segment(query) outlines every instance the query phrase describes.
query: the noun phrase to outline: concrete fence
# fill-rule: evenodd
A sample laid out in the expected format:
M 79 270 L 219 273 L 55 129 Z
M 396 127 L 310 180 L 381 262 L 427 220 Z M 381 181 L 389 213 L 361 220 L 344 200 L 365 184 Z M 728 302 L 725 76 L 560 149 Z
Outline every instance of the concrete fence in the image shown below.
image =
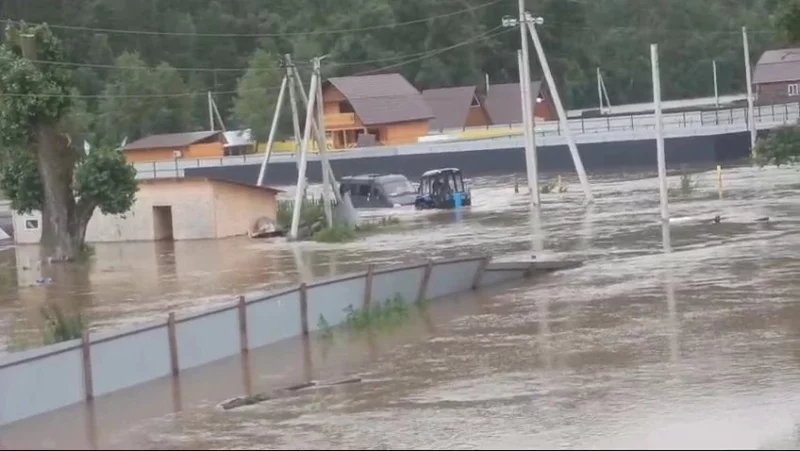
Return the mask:
M 345 321 L 348 307 L 358 309 L 399 295 L 406 302 L 436 298 L 525 278 L 536 272 L 546 272 L 577 265 L 569 262 L 531 263 L 490 263 L 490 258 L 481 256 L 428 262 L 420 264 L 386 268 L 369 267 L 365 272 L 341 276 L 274 292 L 252 299 L 239 298 L 234 302 L 192 315 L 168 314 L 165 320 L 125 330 L 99 333 L 84 333 L 83 338 L 0 357 L 0 426 L 28 418 L 161 378 L 178 376 L 181 372 L 297 336 L 308 335 L 317 329 L 320 316 L 331 326 Z

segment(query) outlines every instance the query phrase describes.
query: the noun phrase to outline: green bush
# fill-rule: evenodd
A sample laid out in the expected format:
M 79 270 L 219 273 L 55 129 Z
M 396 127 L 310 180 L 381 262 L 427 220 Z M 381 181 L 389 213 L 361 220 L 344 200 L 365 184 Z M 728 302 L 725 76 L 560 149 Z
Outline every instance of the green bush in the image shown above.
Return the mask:
M 41 312 L 45 322 L 44 335 L 44 344 L 51 344 L 81 338 L 83 333 L 86 329 L 86 325 L 81 314 L 69 314 L 63 311 L 61 307 L 54 303 L 48 303 L 46 306 L 42 307 Z
M 312 237 L 313 241 L 328 243 L 346 243 L 355 240 L 357 237 L 355 230 L 347 226 L 334 226 L 330 228 L 324 228 L 315 233 Z

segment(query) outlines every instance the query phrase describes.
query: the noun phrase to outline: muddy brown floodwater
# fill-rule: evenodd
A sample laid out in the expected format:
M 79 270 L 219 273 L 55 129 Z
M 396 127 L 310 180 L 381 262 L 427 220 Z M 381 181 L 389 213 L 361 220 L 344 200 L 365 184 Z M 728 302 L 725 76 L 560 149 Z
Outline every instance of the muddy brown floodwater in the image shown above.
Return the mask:
M 656 178 L 637 175 L 592 179 L 597 203 L 583 208 L 576 181 L 568 193 L 544 195 L 543 228 L 546 256 L 586 259 L 585 267 L 555 274 L 530 284 L 438 301 L 400 327 L 362 336 L 336 336 L 332 346 L 315 342 L 312 377 L 324 380 L 357 373 L 364 382 L 227 412 L 213 406 L 227 398 L 241 395 L 241 375 L 209 368 L 196 395 L 183 395 L 180 404 L 134 415 L 162 392 L 156 384 L 106 402 L 101 425 L 92 434 L 58 429 L 58 413 L 47 420 L 35 419 L 0 433 L 4 446 L 176 449 L 446 449 L 658 448 L 797 449 L 800 444 L 800 259 L 800 173 L 793 169 L 739 169 L 726 170 L 724 198 L 718 197 L 714 172 L 696 174 L 697 188 L 688 195 L 676 194 L 670 205 L 672 217 L 723 218 L 722 224 L 682 222 L 670 226 L 672 253 L 663 252 Z M 85 310 L 98 328 L 151 318 L 171 309 L 202 306 L 244 291 L 298 281 L 296 254 L 290 245 L 239 240 L 181 244 L 167 250 L 148 245 L 98 247 L 94 267 L 76 282 L 62 274 L 64 302 Z M 530 259 L 532 229 L 524 195 L 514 195 L 510 179 L 475 179 L 475 204 L 469 211 L 419 214 L 400 210 L 404 223 L 400 230 L 346 245 L 303 244 L 298 252 L 316 275 L 355 270 L 372 260 L 386 264 L 431 256 L 488 252 L 509 259 Z M 5 279 L 23 278 L 34 269 L 6 272 L 0 301 L 5 328 L 17 334 L 35 336 L 35 304 L 56 293 L 54 285 L 18 289 Z M 251 371 L 255 390 L 267 390 L 300 376 L 296 355 L 289 344 L 260 351 Z M 754 221 L 768 215 L 770 222 Z

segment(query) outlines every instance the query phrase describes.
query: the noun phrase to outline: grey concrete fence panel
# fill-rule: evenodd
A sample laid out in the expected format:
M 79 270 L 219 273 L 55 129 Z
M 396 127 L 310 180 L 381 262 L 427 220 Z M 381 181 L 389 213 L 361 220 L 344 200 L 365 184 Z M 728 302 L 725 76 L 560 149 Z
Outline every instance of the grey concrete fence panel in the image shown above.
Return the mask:
M 133 328 L 121 332 L 119 331 L 99 333 L 90 339 L 91 349 L 90 358 L 92 389 L 93 396 L 99 396 L 166 376 L 171 373 L 169 345 L 167 325 L 163 321 L 159 324 Z
M 477 256 L 380 269 L 371 264 L 367 271 L 314 282 L 289 289 L 277 290 L 255 299 L 238 298 L 232 302 L 197 314 L 177 316 L 171 312 L 165 321 L 117 331 L 90 334 L 86 332 L 82 338 L 0 357 L 0 426 L 92 399 L 99 396 L 172 375 L 174 384 L 180 384 L 179 374 L 185 370 L 239 355 L 247 355 L 249 350 L 301 335 L 307 335 L 316 329 L 321 315 L 331 327 L 346 321 L 348 307 L 356 309 L 399 296 L 407 302 L 450 295 L 521 279 L 536 270 L 548 271 L 568 267 L 575 263 L 489 263 L 489 257 Z M 243 369 L 243 374 L 249 378 L 250 371 Z

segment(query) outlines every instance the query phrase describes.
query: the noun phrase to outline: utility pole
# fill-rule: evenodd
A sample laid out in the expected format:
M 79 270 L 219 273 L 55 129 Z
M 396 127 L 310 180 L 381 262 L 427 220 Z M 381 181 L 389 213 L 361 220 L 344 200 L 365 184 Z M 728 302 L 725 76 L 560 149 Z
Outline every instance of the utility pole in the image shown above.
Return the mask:
M 718 83 L 717 68 L 717 64 L 716 60 L 712 60 L 713 70 L 713 77 L 714 89 L 715 103 L 716 109 L 719 109 L 719 98 Z
M 284 100 L 286 88 L 290 80 L 287 73 L 283 78 L 273 115 L 265 150 L 265 154 L 261 165 L 257 183 L 258 186 L 262 186 L 271 155 L 280 115 Z
M 211 131 L 215 131 L 214 116 L 211 91 L 208 91 L 207 94 L 208 111 L 209 121 L 209 130 Z
M 653 94 L 656 138 L 658 173 L 659 177 L 660 205 L 662 226 L 663 242 L 665 250 L 670 248 L 669 228 L 664 226 L 669 223 L 668 200 L 668 190 L 666 176 L 665 147 L 663 132 L 661 100 L 660 67 L 659 69 L 658 44 L 651 44 L 651 57 Z
M 313 119 L 314 108 L 316 101 L 316 96 L 312 96 L 309 100 L 304 124 L 305 126 L 301 148 L 300 161 L 300 167 L 298 171 L 298 176 L 295 195 L 290 233 L 290 238 L 296 240 L 298 237 L 300 214 L 302 209 L 302 203 L 304 199 L 308 149 L 309 145 Z M 316 72 L 312 74 L 310 85 L 309 92 L 316 92 L 318 80 L 318 75 Z
M 561 101 L 559 93 L 536 29 L 536 24 L 542 24 L 544 20 L 540 17 L 533 17 L 526 13 L 525 16 L 525 23 L 530 33 L 542 68 L 548 85 L 550 94 L 555 105 L 558 117 L 571 154 L 572 159 L 584 193 L 586 203 L 594 202 L 589 181 L 579 153 L 570 129 L 565 110 Z
M 745 65 L 747 89 L 748 111 L 748 123 L 751 141 L 751 153 L 755 150 L 757 134 L 756 129 L 754 110 L 754 101 L 752 89 L 752 79 L 749 48 L 749 44 L 746 27 L 742 27 L 743 46 Z
M 601 74 L 599 65 L 596 69 L 597 88 L 599 109 L 599 110 L 602 115 L 604 111 L 603 102 L 603 96 L 601 80 Z
M 325 133 L 323 103 L 321 84 L 321 73 L 320 66 L 322 57 L 315 57 L 312 62 L 314 74 L 318 81 L 316 89 L 309 91 L 309 96 L 314 96 L 316 101 L 316 108 L 317 116 L 316 120 L 317 124 L 316 130 L 323 184 L 323 193 L 324 213 L 326 218 L 327 226 L 332 228 L 333 222 L 331 203 L 331 184 L 329 167 L 329 163 L 327 157 L 327 142 Z
M 535 122 L 530 93 L 530 64 L 527 38 L 524 23 L 525 19 L 524 0 L 518 0 L 518 15 L 516 19 L 509 17 L 504 17 L 501 24 L 505 27 L 519 27 L 521 42 L 521 55 L 520 78 L 522 100 L 523 118 L 528 117 L 529 123 L 524 123 L 525 130 L 529 132 L 524 135 L 525 146 L 526 170 L 528 184 L 531 195 L 531 204 L 533 208 L 538 208 L 540 204 L 540 196 L 538 184 L 538 172 L 535 142 Z
M 286 75 L 289 79 L 289 86 L 290 102 L 292 117 L 295 146 L 296 165 L 299 169 L 300 152 L 301 142 L 301 135 L 295 88 L 296 83 L 292 80 L 297 80 L 297 72 L 290 54 L 286 54 L 285 57 L 286 70 L 287 74 Z

